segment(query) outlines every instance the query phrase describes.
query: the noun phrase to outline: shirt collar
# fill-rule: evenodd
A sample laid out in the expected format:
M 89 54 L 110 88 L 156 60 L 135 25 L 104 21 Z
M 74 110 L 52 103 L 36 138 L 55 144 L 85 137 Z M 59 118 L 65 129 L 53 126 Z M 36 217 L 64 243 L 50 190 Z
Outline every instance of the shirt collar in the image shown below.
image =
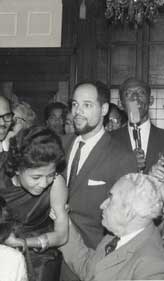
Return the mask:
M 90 144 L 97 143 L 100 138 L 101 138 L 105 131 L 104 127 L 102 127 L 99 131 L 99 132 L 95 134 L 95 135 L 91 137 L 86 140 L 85 141 L 81 135 L 76 138 L 76 143 L 81 142 L 79 141 L 83 141 L 83 142 L 88 145 Z
M 3 151 L 6 151 L 6 153 L 9 149 L 9 143 L 5 140 L 3 140 L 2 143 Z
M 143 228 L 142 228 L 138 230 L 129 234 L 125 235 L 119 238 L 121 239 L 118 241 L 116 249 L 122 246 L 127 243 L 141 232 L 145 229 Z
M 140 128 L 143 130 L 144 129 L 145 130 L 146 128 L 146 130 L 149 129 L 150 129 L 151 123 L 149 117 L 146 121 L 138 126 Z M 131 130 L 133 129 L 133 126 L 130 126 L 129 121 L 128 124 L 128 129 Z

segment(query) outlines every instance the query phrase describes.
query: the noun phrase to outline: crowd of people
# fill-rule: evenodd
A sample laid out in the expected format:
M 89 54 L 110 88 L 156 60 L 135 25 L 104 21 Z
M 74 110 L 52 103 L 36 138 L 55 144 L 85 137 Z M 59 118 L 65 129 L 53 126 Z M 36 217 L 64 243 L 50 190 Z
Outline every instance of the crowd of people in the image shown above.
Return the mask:
M 68 106 L 60 102 L 49 103 L 44 110 L 44 119 L 43 124 L 39 124 L 37 116 L 31 106 L 24 101 L 14 106 L 5 96 L 0 96 L 0 237 L 0 281 L 2 265 L 2 280 L 7 281 L 10 270 L 14 272 L 12 281 L 55 281 L 85 281 L 134 280 L 164 280 L 164 250 L 163 246 L 164 228 L 163 210 L 164 198 L 164 130 L 155 127 L 151 122 L 149 115 L 149 107 L 153 102 L 149 85 L 135 78 L 128 78 L 120 87 L 119 92 L 122 109 L 110 102 L 110 89 L 102 82 L 85 81 L 77 84 L 73 91 L 71 101 Z M 2 256 L 8 256 L 11 261 L 11 268 L 7 274 L 4 264 L 5 260 L 1 263 Z

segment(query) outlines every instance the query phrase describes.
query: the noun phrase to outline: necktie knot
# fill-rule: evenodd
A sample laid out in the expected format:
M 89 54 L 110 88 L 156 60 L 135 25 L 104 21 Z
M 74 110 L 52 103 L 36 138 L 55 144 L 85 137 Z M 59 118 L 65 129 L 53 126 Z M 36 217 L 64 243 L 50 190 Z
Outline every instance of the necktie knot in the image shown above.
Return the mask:
M 114 236 L 114 237 L 110 242 L 106 244 L 105 249 L 105 255 L 107 255 L 113 251 L 114 251 L 117 246 L 117 244 L 120 239 L 118 236 Z
M 81 141 L 80 140 L 78 148 L 80 151 L 85 144 L 85 142 Z

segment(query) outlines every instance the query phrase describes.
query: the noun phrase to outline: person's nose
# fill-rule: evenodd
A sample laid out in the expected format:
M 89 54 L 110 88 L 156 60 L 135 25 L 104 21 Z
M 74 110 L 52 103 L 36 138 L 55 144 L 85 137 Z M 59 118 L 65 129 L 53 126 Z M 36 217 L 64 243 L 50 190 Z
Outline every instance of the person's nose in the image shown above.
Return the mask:
M 80 114 L 83 113 L 83 109 L 82 105 L 78 105 L 76 108 L 76 114 Z
M 106 209 L 110 199 L 108 197 L 105 201 L 104 200 L 100 206 L 101 211 L 102 210 Z
M 42 177 L 40 180 L 39 185 L 40 187 L 45 188 L 48 186 L 48 179 L 46 177 Z

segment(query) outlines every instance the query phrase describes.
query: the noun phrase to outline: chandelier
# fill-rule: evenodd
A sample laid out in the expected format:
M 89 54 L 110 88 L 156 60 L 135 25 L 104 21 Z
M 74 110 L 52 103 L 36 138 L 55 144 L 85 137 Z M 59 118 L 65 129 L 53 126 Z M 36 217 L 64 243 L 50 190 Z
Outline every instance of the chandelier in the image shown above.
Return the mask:
M 119 24 L 123 25 L 126 24 L 126 23 L 135 28 L 141 27 L 142 26 L 144 22 L 146 22 L 150 24 L 154 22 L 155 18 L 158 16 L 159 12 L 158 10 L 160 6 L 164 5 L 164 0 L 106 0 L 106 7 L 105 16 L 109 23 L 114 24 Z

